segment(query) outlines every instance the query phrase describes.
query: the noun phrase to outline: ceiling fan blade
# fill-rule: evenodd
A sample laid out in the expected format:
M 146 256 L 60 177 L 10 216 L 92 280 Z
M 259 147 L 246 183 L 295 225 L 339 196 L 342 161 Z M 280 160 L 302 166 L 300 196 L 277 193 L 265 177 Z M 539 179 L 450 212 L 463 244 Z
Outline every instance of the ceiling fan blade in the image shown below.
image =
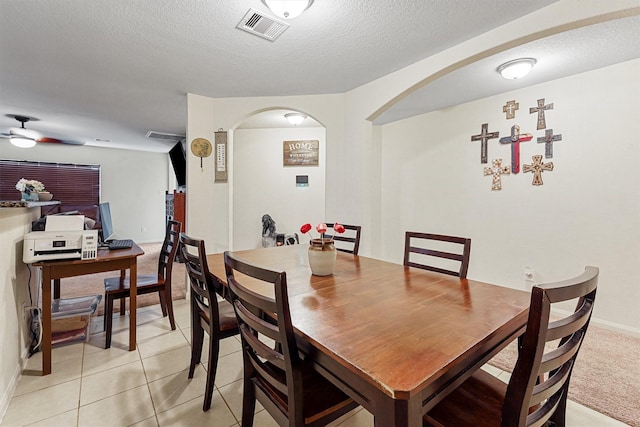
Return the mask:
M 36 140 L 41 137 L 41 134 L 36 131 L 29 129 L 13 127 L 9 129 L 9 134 L 13 136 L 18 136 Z
M 35 140 L 39 143 L 50 143 L 61 144 L 80 145 L 84 145 L 84 143 L 85 142 L 62 139 L 47 137 L 40 137 Z

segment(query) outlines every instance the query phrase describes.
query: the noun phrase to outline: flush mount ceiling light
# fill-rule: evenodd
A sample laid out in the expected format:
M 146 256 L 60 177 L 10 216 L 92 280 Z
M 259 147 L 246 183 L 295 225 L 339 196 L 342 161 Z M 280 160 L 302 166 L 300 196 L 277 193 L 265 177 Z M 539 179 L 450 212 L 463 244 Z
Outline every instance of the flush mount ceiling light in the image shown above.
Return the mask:
M 302 123 L 307 117 L 307 115 L 303 113 L 288 113 L 284 115 L 287 120 L 288 120 L 290 124 L 294 125 L 298 125 Z
M 28 138 L 19 136 L 11 136 L 10 139 L 11 144 L 17 147 L 22 148 L 30 148 L 35 146 L 37 142 L 33 139 Z
M 10 140 L 11 144 L 17 147 L 22 148 L 30 148 L 36 146 L 36 137 L 33 132 L 25 128 L 24 124 L 32 119 L 31 117 L 16 115 L 11 116 L 21 123 L 21 128 L 14 128 L 10 130 Z
M 262 0 L 263 3 L 276 15 L 281 18 L 290 19 L 297 17 L 313 4 L 313 0 Z
M 532 68 L 536 64 L 536 60 L 532 58 L 521 58 L 515 60 L 509 61 L 499 66 L 497 70 L 504 78 L 509 79 L 518 79 L 523 77 L 527 75 Z

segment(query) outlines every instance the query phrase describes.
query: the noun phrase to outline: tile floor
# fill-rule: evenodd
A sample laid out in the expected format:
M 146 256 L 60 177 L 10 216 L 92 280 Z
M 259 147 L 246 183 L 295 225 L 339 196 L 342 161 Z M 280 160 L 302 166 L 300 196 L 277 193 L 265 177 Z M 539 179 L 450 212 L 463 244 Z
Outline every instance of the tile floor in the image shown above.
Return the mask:
M 40 376 L 41 352 L 30 358 L 0 426 L 194 426 L 213 424 L 217 426 L 239 426 L 242 397 L 242 359 L 239 340 L 235 336 L 222 341 L 212 408 L 206 413 L 201 410 L 205 384 L 206 366 L 199 366 L 192 380 L 187 379 L 190 351 L 189 305 L 185 300 L 175 302 L 177 330 L 171 331 L 167 320 L 162 318 L 158 305 L 138 310 L 138 349 L 132 352 L 128 351 L 128 317 L 114 316 L 114 333 L 111 349 L 104 350 L 104 336 L 102 332 L 93 333 L 89 342 L 58 347 L 53 350 L 53 374 L 44 377 Z M 567 426 L 624 426 L 624 424 L 570 401 L 567 412 Z M 373 417 L 360 407 L 333 424 L 342 427 L 373 426 Z M 254 426 L 277 426 L 268 414 L 257 404 Z M 507 378 L 508 374 L 488 365 L 488 370 L 499 377 Z M 102 318 L 93 318 L 93 330 L 102 330 Z

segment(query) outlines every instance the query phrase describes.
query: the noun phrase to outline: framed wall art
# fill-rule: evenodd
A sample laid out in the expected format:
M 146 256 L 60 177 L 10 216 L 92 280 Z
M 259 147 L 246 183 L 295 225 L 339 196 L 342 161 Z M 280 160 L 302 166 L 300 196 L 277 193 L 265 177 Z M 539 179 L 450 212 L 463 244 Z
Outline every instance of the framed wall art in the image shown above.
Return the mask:
M 319 140 L 297 140 L 295 141 L 283 141 L 283 166 L 318 166 L 319 162 Z

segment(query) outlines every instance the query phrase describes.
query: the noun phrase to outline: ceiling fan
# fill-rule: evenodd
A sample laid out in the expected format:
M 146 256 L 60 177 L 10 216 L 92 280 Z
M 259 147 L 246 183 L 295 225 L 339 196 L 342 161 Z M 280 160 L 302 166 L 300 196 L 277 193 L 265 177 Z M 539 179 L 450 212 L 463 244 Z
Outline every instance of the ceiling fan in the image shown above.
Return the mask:
M 16 119 L 22 125 L 19 127 L 11 127 L 8 132 L 1 135 L 9 137 L 11 143 L 16 146 L 22 148 L 30 148 L 36 145 L 36 143 L 54 143 L 61 144 L 84 145 L 84 142 L 45 136 L 34 130 L 25 128 L 25 123 L 32 121 L 38 121 L 39 119 L 32 117 L 22 115 L 8 114 L 5 116 Z

